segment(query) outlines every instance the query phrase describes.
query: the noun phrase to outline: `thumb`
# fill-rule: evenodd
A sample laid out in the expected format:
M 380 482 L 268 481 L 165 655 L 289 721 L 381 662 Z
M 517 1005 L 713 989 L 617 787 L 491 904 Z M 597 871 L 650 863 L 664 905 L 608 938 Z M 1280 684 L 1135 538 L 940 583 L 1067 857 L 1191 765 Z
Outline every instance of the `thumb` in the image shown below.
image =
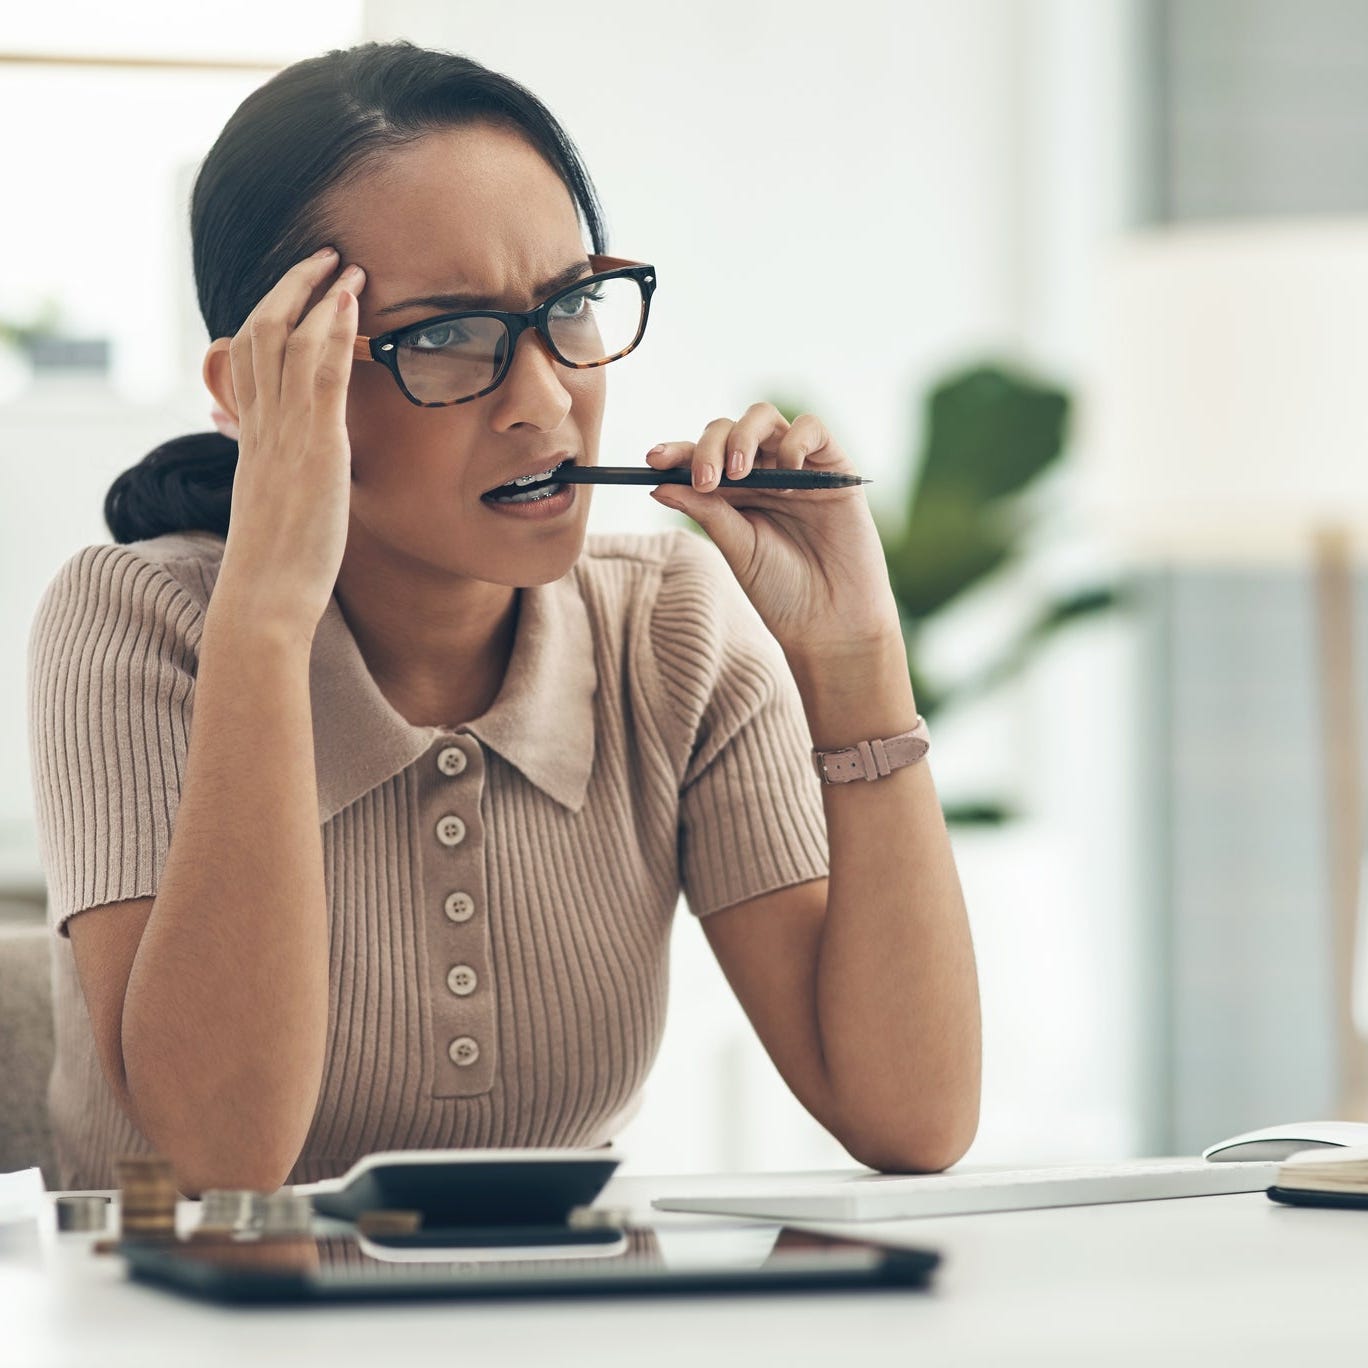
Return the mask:
M 750 524 L 728 501 L 694 489 L 691 485 L 671 484 L 659 486 L 651 492 L 651 497 L 660 503 L 684 513 L 698 523 L 717 546 L 735 573 L 750 555 L 754 542 L 754 534 Z

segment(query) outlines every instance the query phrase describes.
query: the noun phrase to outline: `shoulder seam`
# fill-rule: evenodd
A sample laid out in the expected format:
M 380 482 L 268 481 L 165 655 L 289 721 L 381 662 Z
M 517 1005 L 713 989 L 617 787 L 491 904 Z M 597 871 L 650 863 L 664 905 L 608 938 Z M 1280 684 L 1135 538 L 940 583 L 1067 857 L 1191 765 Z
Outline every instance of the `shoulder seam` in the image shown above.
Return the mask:
M 201 558 L 188 555 L 177 555 L 164 558 L 154 558 L 140 554 L 126 543 L 93 543 L 73 554 L 68 563 L 94 559 L 102 553 L 112 556 L 127 557 L 155 571 L 159 571 L 179 587 L 184 589 L 167 568 L 171 565 L 192 564 L 198 565 L 203 563 Z
M 139 574 L 149 572 L 160 585 L 162 590 L 169 588 L 174 599 L 179 599 L 193 611 L 196 625 L 202 624 L 207 608 L 167 566 L 184 563 L 199 564 L 195 557 L 173 557 L 167 561 L 157 560 L 141 555 L 124 543 L 95 543 L 82 548 L 71 556 L 59 570 L 45 593 L 44 598 L 60 583 L 82 567 L 105 561 L 123 562 Z

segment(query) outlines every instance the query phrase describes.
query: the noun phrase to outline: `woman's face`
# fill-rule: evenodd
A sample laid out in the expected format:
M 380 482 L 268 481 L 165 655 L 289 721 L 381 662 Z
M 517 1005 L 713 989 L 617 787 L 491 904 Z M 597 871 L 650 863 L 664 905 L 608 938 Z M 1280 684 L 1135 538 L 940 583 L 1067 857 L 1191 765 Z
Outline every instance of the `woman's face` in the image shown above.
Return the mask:
M 503 513 L 481 501 L 481 493 L 523 472 L 551 467 L 565 451 L 582 464 L 596 464 L 605 394 L 604 367 L 578 371 L 555 362 L 533 329 L 523 332 L 507 375 L 495 391 L 466 403 L 427 409 L 410 403 L 381 364 L 359 361 L 353 365 L 346 416 L 352 451 L 351 524 L 346 555 L 366 564 L 397 560 L 494 583 L 522 586 L 549 582 L 567 573 L 582 547 L 592 486 L 572 485 L 574 505 L 558 517 L 536 520 Z M 528 309 L 550 293 L 538 288 L 576 263 L 590 273 L 573 199 L 555 171 L 515 131 L 480 126 L 436 131 L 385 157 L 382 167 L 337 193 L 327 205 L 342 263 L 358 262 L 367 273 L 359 299 L 359 333 L 371 337 L 451 310 L 421 304 L 382 314 L 379 310 L 416 296 L 455 292 L 488 297 L 496 308 Z

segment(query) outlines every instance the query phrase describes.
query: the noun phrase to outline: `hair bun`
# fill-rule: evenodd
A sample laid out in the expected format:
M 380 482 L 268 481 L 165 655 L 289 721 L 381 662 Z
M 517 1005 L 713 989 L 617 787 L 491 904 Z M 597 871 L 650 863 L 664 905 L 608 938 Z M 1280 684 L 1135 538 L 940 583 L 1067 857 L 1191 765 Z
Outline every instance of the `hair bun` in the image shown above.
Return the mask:
M 238 443 L 217 431 L 185 435 L 163 443 L 115 479 L 105 497 L 104 516 L 116 543 L 128 543 L 184 530 L 208 530 L 226 538 L 229 522 L 232 487 L 238 456 Z

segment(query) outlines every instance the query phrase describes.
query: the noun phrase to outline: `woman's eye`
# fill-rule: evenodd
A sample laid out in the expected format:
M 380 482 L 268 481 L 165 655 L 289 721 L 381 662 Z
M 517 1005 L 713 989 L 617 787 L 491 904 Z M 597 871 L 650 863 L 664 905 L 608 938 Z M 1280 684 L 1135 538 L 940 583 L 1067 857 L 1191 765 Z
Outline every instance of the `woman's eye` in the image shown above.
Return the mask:
M 563 298 L 556 303 L 555 309 L 560 317 L 570 319 L 583 317 L 592 311 L 590 306 L 603 298 L 602 292 L 595 288 L 586 288 Z
M 454 324 L 442 324 L 409 336 L 404 341 L 405 346 L 418 350 L 437 350 L 461 340 Z

